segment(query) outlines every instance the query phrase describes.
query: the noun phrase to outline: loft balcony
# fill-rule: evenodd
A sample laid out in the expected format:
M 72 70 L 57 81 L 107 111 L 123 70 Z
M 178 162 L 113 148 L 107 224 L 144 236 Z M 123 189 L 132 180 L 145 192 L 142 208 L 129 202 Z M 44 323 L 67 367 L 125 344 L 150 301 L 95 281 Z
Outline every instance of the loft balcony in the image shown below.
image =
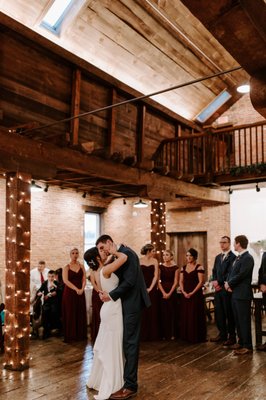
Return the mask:
M 231 185 L 236 184 L 258 182 L 266 180 L 266 121 L 247 125 L 236 126 L 223 129 L 209 129 L 202 133 L 188 135 L 162 141 L 153 157 L 155 171 L 159 173 L 183 180 L 206 186 L 211 185 Z

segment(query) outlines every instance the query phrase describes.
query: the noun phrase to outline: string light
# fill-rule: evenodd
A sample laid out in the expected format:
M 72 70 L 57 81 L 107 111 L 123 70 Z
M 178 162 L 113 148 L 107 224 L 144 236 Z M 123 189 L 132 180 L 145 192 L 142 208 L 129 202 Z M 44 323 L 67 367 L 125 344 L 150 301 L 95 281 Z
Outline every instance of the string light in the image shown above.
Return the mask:
M 27 282 L 29 282 L 29 270 L 30 230 L 30 221 L 27 217 L 30 213 L 30 189 L 31 179 L 27 176 L 23 174 L 14 174 L 6 174 L 7 199 L 6 220 L 8 236 L 6 236 L 7 248 L 6 279 L 5 344 L 5 361 L 3 364 L 6 369 L 21 370 L 29 367 L 29 308 L 30 294 Z

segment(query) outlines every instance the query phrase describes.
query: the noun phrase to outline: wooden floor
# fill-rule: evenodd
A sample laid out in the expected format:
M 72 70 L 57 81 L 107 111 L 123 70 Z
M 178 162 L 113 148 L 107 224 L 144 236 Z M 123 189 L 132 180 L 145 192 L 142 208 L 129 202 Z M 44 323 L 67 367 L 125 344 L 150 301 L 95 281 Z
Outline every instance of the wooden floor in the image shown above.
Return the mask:
M 171 342 L 143 343 L 141 347 L 139 370 L 139 394 L 133 399 L 142 400 L 175 400 L 179 399 L 194 400 L 206 399 L 218 400 L 222 399 L 247 400 L 266 400 L 266 353 L 255 351 L 249 355 L 234 357 L 231 352 L 218 345 L 208 342 L 197 345 L 189 345 L 181 341 Z M 44 341 L 40 340 L 31 340 L 31 369 L 21 372 L 14 372 L 2 369 L 2 377 L 0 385 L 0 399 L 11 400 L 31 400 L 35 399 L 60 400 L 92 400 L 95 392 L 86 390 L 86 384 L 92 362 L 92 349 L 90 344 L 85 345 L 79 344 L 71 345 L 63 343 L 61 339 L 55 337 Z M 208 330 L 209 335 L 216 335 L 215 323 L 210 323 Z M 1 363 L 4 356 L 0 356 Z

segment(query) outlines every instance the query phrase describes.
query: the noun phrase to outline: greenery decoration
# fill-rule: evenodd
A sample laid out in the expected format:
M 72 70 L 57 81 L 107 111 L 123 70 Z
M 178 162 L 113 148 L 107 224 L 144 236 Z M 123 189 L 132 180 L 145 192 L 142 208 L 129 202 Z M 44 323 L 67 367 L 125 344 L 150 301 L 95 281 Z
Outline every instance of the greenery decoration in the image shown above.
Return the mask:
M 255 164 L 252 164 L 248 166 L 235 166 L 231 168 L 230 169 L 230 175 L 235 176 L 237 176 L 245 174 L 261 174 L 265 172 L 266 172 L 266 163 L 259 163 Z

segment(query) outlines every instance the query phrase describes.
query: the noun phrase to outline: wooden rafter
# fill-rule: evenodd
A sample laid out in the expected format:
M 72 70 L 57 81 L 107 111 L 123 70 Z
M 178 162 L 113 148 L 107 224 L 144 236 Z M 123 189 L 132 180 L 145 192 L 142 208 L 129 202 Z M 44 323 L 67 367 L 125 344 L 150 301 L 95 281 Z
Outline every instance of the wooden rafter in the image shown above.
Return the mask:
M 42 143 L 25 138 L 15 134 L 11 136 L 4 130 L 0 128 L 0 144 L 1 152 L 14 157 L 20 157 L 22 166 L 24 160 L 31 160 L 35 162 L 50 164 L 58 169 L 62 169 L 83 174 L 88 174 L 100 178 L 113 180 L 120 183 L 147 187 L 147 194 L 150 199 L 160 199 L 166 201 L 175 200 L 176 195 L 180 195 L 223 203 L 227 203 L 229 199 L 228 195 L 218 190 L 200 187 L 189 183 L 179 181 L 150 172 L 116 163 L 109 160 L 104 160 L 94 156 L 86 155 L 74 150 L 64 148 L 60 148 L 50 143 Z

